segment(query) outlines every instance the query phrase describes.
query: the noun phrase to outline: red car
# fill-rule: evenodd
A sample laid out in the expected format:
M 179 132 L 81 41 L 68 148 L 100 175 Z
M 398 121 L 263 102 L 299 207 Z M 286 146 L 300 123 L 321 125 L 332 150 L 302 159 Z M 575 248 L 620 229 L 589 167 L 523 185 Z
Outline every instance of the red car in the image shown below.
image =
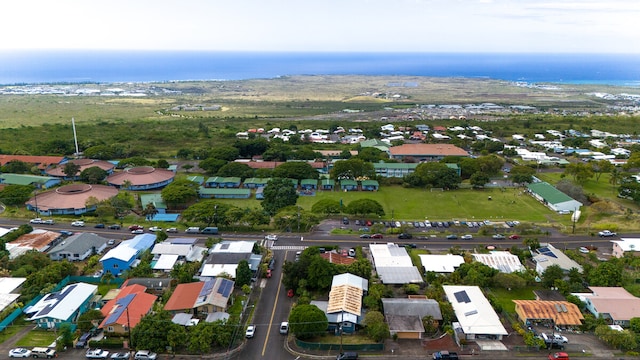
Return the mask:
M 143 226 L 137 225 L 132 225 L 127 228 L 131 231 L 138 230 L 143 230 L 144 228 Z
M 266 278 L 271 278 L 272 274 L 271 273 L 271 269 L 267 269 L 266 274 Z
M 521 237 L 520 235 L 514 234 L 512 235 L 511 236 L 510 234 L 509 239 L 514 240 L 520 239 Z
M 371 235 L 371 237 L 369 238 L 376 239 L 383 239 L 383 235 L 378 233 L 376 234 Z
M 287 293 L 287 295 L 290 299 L 291 298 L 294 296 L 294 292 L 293 289 L 289 289 Z

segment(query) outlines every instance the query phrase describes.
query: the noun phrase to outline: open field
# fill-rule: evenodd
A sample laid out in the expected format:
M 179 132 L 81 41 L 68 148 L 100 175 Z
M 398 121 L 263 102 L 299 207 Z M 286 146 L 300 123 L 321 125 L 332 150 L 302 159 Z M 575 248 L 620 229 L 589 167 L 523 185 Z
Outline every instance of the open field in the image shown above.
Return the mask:
M 16 342 L 16 346 L 29 348 L 34 347 L 48 347 L 56 340 L 57 332 L 40 329 L 34 329 L 22 338 Z

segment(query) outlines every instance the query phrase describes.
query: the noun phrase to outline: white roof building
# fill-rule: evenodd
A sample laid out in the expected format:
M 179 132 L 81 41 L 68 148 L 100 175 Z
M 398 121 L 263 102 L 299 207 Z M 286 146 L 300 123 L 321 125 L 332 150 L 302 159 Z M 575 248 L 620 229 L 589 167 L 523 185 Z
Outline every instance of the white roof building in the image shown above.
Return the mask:
M 517 256 L 507 251 L 492 251 L 487 254 L 472 254 L 475 260 L 480 262 L 490 267 L 498 270 L 504 273 L 511 273 L 515 272 L 524 271 L 525 269 L 520 260 Z
M 405 248 L 392 243 L 386 244 L 370 244 L 370 249 L 378 275 L 384 284 L 395 284 L 418 283 L 422 283 L 423 280 L 419 270 L 413 264 L 410 257 L 407 253 Z
M 61 291 L 47 294 L 35 304 L 24 311 L 32 316 L 28 320 L 35 320 L 43 327 L 52 328 L 56 322 L 61 322 L 74 321 L 73 317 L 79 313 L 81 307 L 86 306 L 88 302 L 97 292 L 98 286 L 85 283 L 76 283 L 65 286 Z
M 453 323 L 455 333 L 458 338 L 469 340 L 480 339 L 490 339 L 501 340 L 503 336 L 508 334 L 495 311 L 478 286 L 454 286 L 444 285 L 443 289 L 449 302 L 451 303 L 457 318 L 458 322 Z
M 563 271 L 568 272 L 572 268 L 576 268 L 581 274 L 583 270 L 579 264 L 564 254 L 561 250 L 557 249 L 552 244 L 541 244 L 540 248 L 536 250 L 537 254 L 533 254 L 533 260 L 536 264 L 536 272 L 541 275 L 550 265 L 558 265 Z
M 625 252 L 636 252 L 640 251 L 640 238 L 621 238 L 618 240 L 611 240 L 613 248 L 612 255 L 618 258 L 623 257 Z
M 455 271 L 455 269 L 465 262 L 463 257 L 459 255 L 448 254 L 444 255 L 424 254 L 420 254 L 419 256 L 425 272 L 446 273 L 451 273 Z
M 5 309 L 16 301 L 20 295 L 19 293 L 12 293 L 17 289 L 26 281 L 26 278 L 20 277 L 2 277 L 0 280 L 0 312 Z
M 210 249 L 209 253 L 252 253 L 255 241 L 223 241 L 216 244 Z

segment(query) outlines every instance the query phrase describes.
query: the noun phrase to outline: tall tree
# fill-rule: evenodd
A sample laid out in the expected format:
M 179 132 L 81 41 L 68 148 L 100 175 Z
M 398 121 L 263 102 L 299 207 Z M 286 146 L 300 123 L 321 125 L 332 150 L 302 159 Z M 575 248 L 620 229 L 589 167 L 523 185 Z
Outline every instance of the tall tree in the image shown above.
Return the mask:
M 361 215 L 375 214 L 381 216 L 385 214 L 384 210 L 381 204 L 375 200 L 367 199 L 359 199 L 350 202 L 346 207 L 345 212 L 350 214 Z
M 317 179 L 319 175 L 317 170 L 314 169 L 309 163 L 300 161 L 292 161 L 290 162 L 286 162 L 276 167 L 273 171 L 272 177 L 289 178 L 301 180 L 304 179 Z
M 347 160 L 340 160 L 335 163 L 333 168 L 330 174 L 332 179 L 337 179 L 339 180 L 344 179 L 375 178 L 375 170 L 373 164 L 369 163 L 357 158 L 352 158 Z
M 72 162 L 67 162 L 64 166 L 62 171 L 65 175 L 66 178 L 70 178 L 72 179 L 76 177 L 80 169 L 80 165 L 76 164 Z
M 273 178 L 266 185 L 263 192 L 264 199 L 261 204 L 266 212 L 273 216 L 281 209 L 288 206 L 295 205 L 297 201 L 298 195 L 296 192 L 295 186 L 288 179 L 280 178 Z
M 180 205 L 186 204 L 196 199 L 198 195 L 198 191 L 199 185 L 187 179 L 183 179 L 181 180 L 177 180 L 171 183 L 161 190 L 161 195 L 162 197 L 169 207 L 176 207 Z
M 319 334 L 325 333 L 328 326 L 328 321 L 324 312 L 315 305 L 301 304 L 294 307 L 291 311 L 289 318 L 290 329 L 298 339 L 307 339 Z
M 249 285 L 251 282 L 252 273 L 250 269 L 248 261 L 243 259 L 244 260 L 240 260 L 236 269 L 235 286 L 240 289 L 243 285 Z
M 80 179 L 84 182 L 91 184 L 97 184 L 101 182 L 105 179 L 107 175 L 106 171 L 97 166 L 93 166 L 84 170 L 80 174 Z

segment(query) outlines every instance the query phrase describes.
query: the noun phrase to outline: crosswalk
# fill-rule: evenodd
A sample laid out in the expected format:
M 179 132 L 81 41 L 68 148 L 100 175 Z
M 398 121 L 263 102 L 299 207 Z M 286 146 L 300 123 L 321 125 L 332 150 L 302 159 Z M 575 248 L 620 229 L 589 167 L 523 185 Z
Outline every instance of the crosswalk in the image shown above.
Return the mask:
M 283 246 L 273 246 L 269 248 L 272 250 L 289 250 L 302 251 L 306 249 L 308 247 L 306 246 L 300 246 L 287 245 Z

